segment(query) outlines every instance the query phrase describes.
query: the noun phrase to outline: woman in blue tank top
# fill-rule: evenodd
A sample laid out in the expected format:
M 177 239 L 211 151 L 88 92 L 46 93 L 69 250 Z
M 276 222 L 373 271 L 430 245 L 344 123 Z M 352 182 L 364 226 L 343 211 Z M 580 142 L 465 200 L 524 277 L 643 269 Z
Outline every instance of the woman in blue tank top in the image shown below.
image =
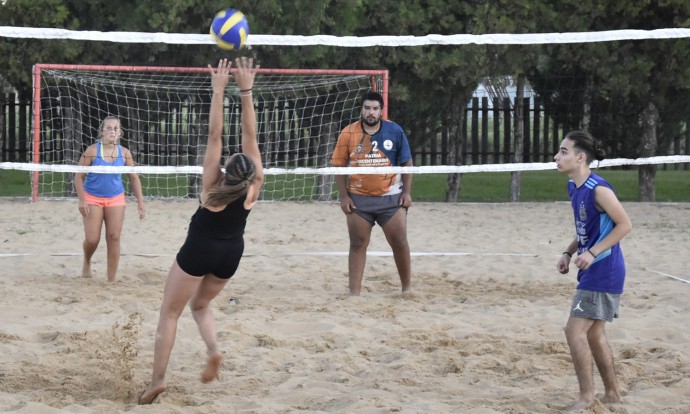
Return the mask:
M 258 199 L 264 178 L 260 153 L 256 138 L 256 119 L 252 94 L 252 89 L 258 66 L 254 66 L 252 59 L 242 58 L 235 61 L 237 67 L 233 75 L 239 91 L 241 103 L 242 147 L 243 153 L 234 154 L 226 161 L 224 174 L 220 169 L 219 162 L 222 156 L 223 102 L 225 89 L 230 77 L 231 63 L 225 59 L 221 60 L 215 70 L 209 65 L 213 90 L 209 123 L 209 136 L 203 163 L 202 190 L 198 207 L 191 220 L 187 237 L 174 262 L 166 281 L 155 340 L 152 379 L 139 398 L 139 404 L 150 404 L 166 389 L 165 374 L 175 339 L 178 320 L 188 302 L 202 338 L 207 346 L 207 359 L 206 366 L 201 375 L 201 381 L 207 383 L 217 378 L 223 358 L 217 344 L 215 324 L 209 304 L 217 296 L 237 270 L 244 248 L 243 236 L 247 217 Z
M 102 227 L 105 222 L 107 254 L 107 278 L 110 283 L 115 280 L 120 258 L 120 237 L 124 221 L 126 201 L 125 190 L 120 173 L 75 173 L 75 189 L 79 198 L 79 211 L 83 218 L 85 236 L 83 244 L 84 255 L 82 273 L 83 277 L 92 277 L 91 259 L 100 242 Z M 100 141 L 89 146 L 78 161 L 80 166 L 134 166 L 133 156 L 128 149 L 118 144 L 123 133 L 119 118 L 109 116 L 102 121 L 98 131 Z M 129 180 L 138 202 L 138 211 L 140 220 L 145 214 L 142 187 L 137 173 L 128 173 Z
M 574 411 L 584 410 L 594 403 L 593 362 L 597 365 L 606 391 L 600 401 L 605 404 L 614 404 L 622 401 L 614 369 L 613 355 L 605 335 L 604 323 L 618 317 L 620 296 L 623 291 L 626 270 L 622 251 L 619 242 L 633 229 L 630 220 L 609 183 L 590 171 L 590 163 L 604 159 L 605 153 L 598 141 L 585 131 L 573 131 L 568 133 L 561 143 L 559 152 L 554 156 L 558 170 L 569 176 L 568 189 L 574 214 L 576 235 L 565 250 L 557 263 L 557 270 L 563 274 L 568 273 L 571 259 L 576 254 L 574 263 L 578 270 L 578 286 L 570 307 L 570 315 L 565 328 L 566 336 L 579 385 L 579 399 L 569 408 Z

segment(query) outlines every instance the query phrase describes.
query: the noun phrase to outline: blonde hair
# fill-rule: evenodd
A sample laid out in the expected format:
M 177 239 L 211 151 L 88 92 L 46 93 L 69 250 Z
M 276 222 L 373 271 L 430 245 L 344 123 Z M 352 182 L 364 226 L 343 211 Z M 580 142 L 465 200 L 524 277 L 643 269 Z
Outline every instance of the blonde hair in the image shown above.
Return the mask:
M 225 167 L 225 174 L 222 182 L 210 189 L 203 205 L 203 207 L 211 206 L 212 207 L 227 205 L 233 202 L 247 193 L 249 186 L 254 180 L 256 176 L 256 168 L 253 162 L 249 157 L 242 153 L 237 153 L 228 158 Z

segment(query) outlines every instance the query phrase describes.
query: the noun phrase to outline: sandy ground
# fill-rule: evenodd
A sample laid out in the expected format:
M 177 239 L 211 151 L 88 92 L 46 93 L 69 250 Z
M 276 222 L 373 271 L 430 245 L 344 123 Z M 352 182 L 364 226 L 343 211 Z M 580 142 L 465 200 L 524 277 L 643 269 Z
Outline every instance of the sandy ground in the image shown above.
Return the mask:
M 220 381 L 204 385 L 198 379 L 205 362 L 205 349 L 188 310 L 182 316 L 167 378 L 169 388 L 152 406 L 138 407 L 135 401 L 150 377 L 154 337 L 165 276 L 184 238 L 195 201 L 147 202 L 148 215 L 142 222 L 135 218 L 136 204 L 129 205 L 122 238 L 122 258 L 117 282 L 105 283 L 105 241 L 101 242 L 94 261 L 94 279 L 80 278 L 83 229 L 76 201 L 43 201 L 36 203 L 0 199 L 0 411 L 20 413 L 489 413 L 559 413 L 576 400 L 578 388 L 563 331 L 575 285 L 575 271 L 563 276 L 556 272 L 555 263 L 574 232 L 568 203 L 467 204 L 415 203 L 409 213 L 409 236 L 412 254 L 414 292 L 403 296 L 390 251 L 379 227 L 374 229 L 361 298 L 347 298 L 347 235 L 345 220 L 337 204 L 261 203 L 251 213 L 246 235 L 246 255 L 237 274 L 213 304 L 225 359 Z M 624 204 L 635 229 L 622 243 L 628 264 L 628 276 L 619 319 L 606 326 L 626 404 L 611 408 L 597 403 L 587 413 L 690 413 L 690 204 Z M 604 391 L 595 371 L 597 393 Z

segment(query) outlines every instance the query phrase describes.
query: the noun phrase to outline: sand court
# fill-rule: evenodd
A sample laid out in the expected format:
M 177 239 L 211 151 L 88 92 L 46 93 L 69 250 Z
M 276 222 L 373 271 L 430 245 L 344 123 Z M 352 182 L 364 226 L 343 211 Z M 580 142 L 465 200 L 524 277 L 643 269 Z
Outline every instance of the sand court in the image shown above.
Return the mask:
M 154 337 L 165 278 L 185 234 L 195 201 L 147 201 L 147 217 L 139 222 L 133 202 L 128 205 L 122 237 L 122 257 L 116 283 L 106 283 L 105 243 L 102 239 L 93 261 L 94 278 L 80 278 L 83 229 L 75 200 L 32 203 L 0 199 L 0 411 L 23 413 L 100 413 L 105 412 L 240 413 L 560 413 L 577 398 L 577 383 L 563 331 L 577 274 L 559 275 L 554 265 L 573 234 L 572 213 L 568 203 L 469 204 L 414 203 L 407 218 L 413 270 L 413 292 L 404 295 L 382 230 L 374 229 L 360 298 L 347 298 L 347 228 L 338 204 L 298 203 L 260 203 L 248 217 L 245 256 L 235 277 L 213 304 L 224 360 L 220 380 L 203 385 L 199 379 L 206 362 L 204 345 L 188 310 L 182 314 L 167 376 L 168 388 L 151 407 L 135 405 L 151 373 Z M 633 232 L 621 242 L 629 270 L 619 319 L 606 326 L 626 404 L 610 408 L 596 403 L 588 413 L 684 413 L 690 405 L 690 338 L 690 204 L 623 203 L 633 223 Z M 595 369 L 595 390 L 604 391 Z

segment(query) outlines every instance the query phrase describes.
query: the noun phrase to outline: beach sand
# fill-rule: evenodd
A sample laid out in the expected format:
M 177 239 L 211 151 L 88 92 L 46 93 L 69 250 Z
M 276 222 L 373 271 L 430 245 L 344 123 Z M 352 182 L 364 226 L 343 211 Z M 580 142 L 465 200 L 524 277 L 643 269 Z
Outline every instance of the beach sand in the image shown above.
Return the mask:
M 455 204 L 415 203 L 408 213 L 414 291 L 402 296 L 394 262 L 380 227 L 374 228 L 361 297 L 347 298 L 347 229 L 338 204 L 260 203 L 251 214 L 247 228 L 245 256 L 236 275 L 213 304 L 224 361 L 220 380 L 204 385 L 199 380 L 206 358 L 204 345 L 188 310 L 182 314 L 167 376 L 168 389 L 150 406 L 136 406 L 137 397 L 150 379 L 155 331 L 165 278 L 185 234 L 195 201 L 149 201 L 145 220 L 136 219 L 136 204 L 129 203 L 122 238 L 122 257 L 116 283 L 106 284 L 104 239 L 94 257 L 94 278 L 81 278 L 83 228 L 76 201 L 0 201 L 0 412 L 28 413 L 560 413 L 578 398 L 578 387 L 563 331 L 576 283 L 574 265 L 569 275 L 558 274 L 554 264 L 575 233 L 569 203 Z M 690 413 L 690 204 L 625 203 L 635 228 L 622 243 L 628 266 L 627 288 L 622 298 L 621 317 L 606 327 L 626 403 L 612 408 L 596 403 L 587 413 Z M 595 368 L 596 393 L 604 390 Z

